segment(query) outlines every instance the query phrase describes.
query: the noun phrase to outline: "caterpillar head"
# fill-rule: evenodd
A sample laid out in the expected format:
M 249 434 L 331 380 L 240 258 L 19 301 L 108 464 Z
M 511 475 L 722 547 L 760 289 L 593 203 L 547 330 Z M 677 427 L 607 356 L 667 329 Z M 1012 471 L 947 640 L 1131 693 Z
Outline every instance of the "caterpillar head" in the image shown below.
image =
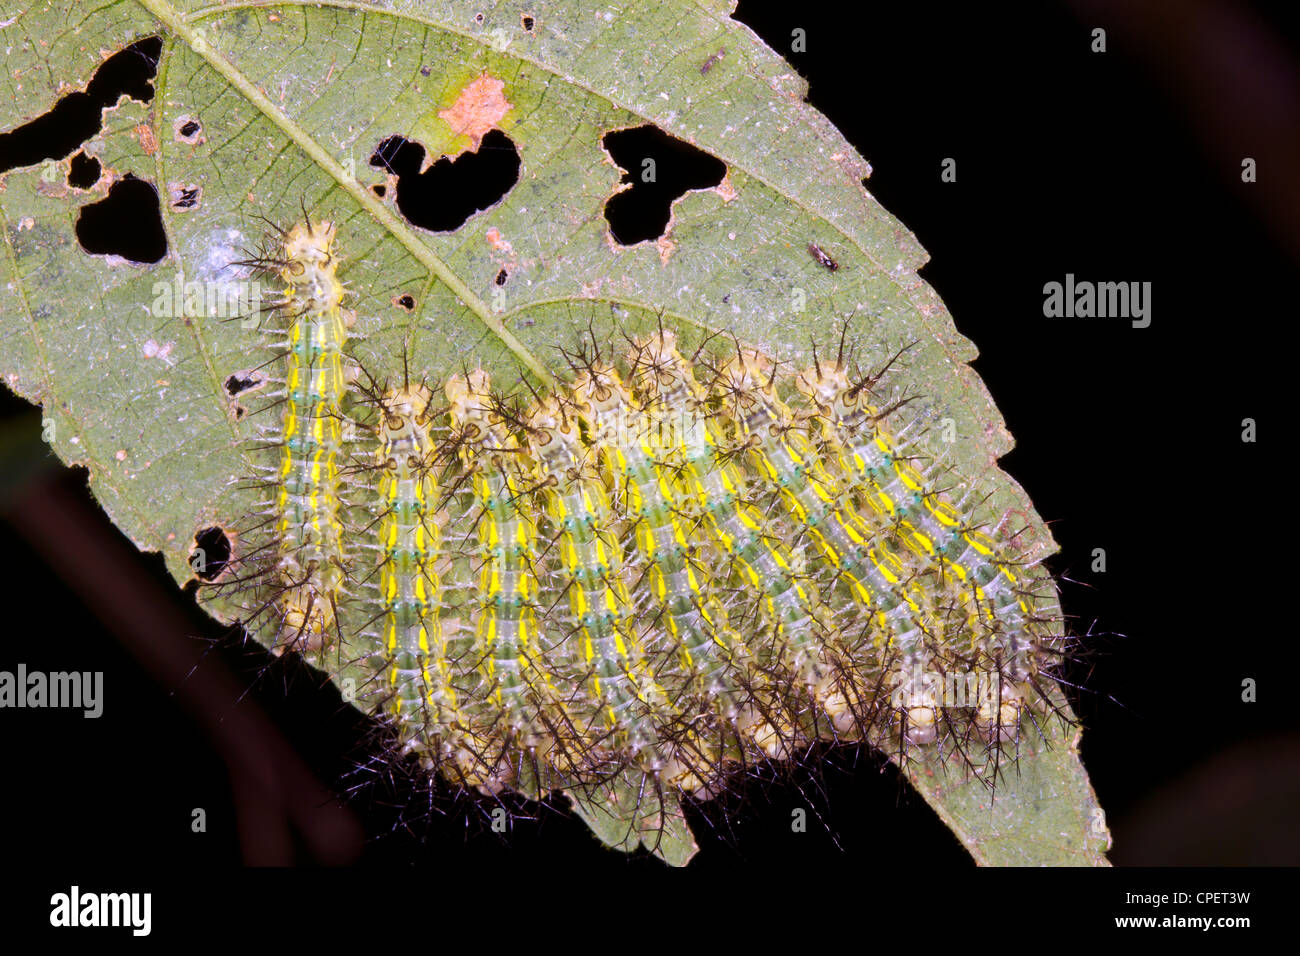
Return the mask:
M 655 333 L 635 339 L 627 354 L 633 382 L 648 395 L 652 395 L 673 408 L 684 392 L 698 399 L 703 397 L 703 391 L 695 380 L 690 364 L 678 351 L 676 334 L 669 330 L 661 330 Z
M 283 279 L 292 285 L 304 283 L 312 269 L 322 269 L 332 274 L 339 260 L 333 251 L 336 229 L 333 223 L 322 221 L 315 223 L 298 223 L 287 235 L 284 242 L 285 257 L 288 261 L 281 273 Z
M 651 366 L 666 365 L 684 365 L 684 360 L 677 348 L 678 339 L 676 333 L 670 330 L 662 329 L 654 333 L 636 338 L 628 354 L 634 365 L 638 363 Z
M 430 452 L 431 444 L 429 432 L 431 392 L 425 385 L 410 385 L 399 389 L 389 389 L 380 400 L 380 419 L 378 430 L 381 443 L 379 454 L 381 463 L 388 460 L 399 447 L 403 453 L 422 458 Z
M 796 376 L 795 382 L 799 391 L 810 398 L 821 409 L 828 410 L 843 396 L 849 392 L 850 388 L 847 372 L 839 361 L 819 361 L 813 366 L 805 369 Z
M 547 462 L 551 468 L 569 468 L 583 459 L 583 450 L 575 408 L 569 406 L 554 395 L 547 395 L 534 405 L 526 417 L 525 424 L 529 444 L 541 460 Z
M 446 396 L 450 404 L 449 412 L 453 427 L 465 431 L 469 437 L 485 435 L 499 425 L 499 418 L 493 411 L 490 389 L 490 375 L 482 368 L 471 371 L 467 375 L 455 374 L 449 378 L 445 387 Z
M 424 427 L 430 419 L 429 408 L 432 398 L 431 390 L 422 383 L 388 390 L 381 400 L 385 419 L 385 427 L 392 429 L 403 427 L 406 423 Z
M 618 442 L 630 434 L 638 434 L 639 430 L 629 411 L 638 408 L 631 392 L 624 383 L 618 371 L 611 365 L 596 364 L 581 372 L 571 387 L 575 413 L 589 428 L 592 437 L 598 441 Z
M 631 402 L 631 396 L 623 382 L 620 374 L 614 366 L 601 363 L 594 363 L 582 369 L 570 387 L 575 404 L 583 411 L 598 415 L 614 411 L 622 402 Z
M 296 650 L 302 652 L 320 650 L 326 646 L 334 620 L 333 605 L 310 585 L 288 589 L 280 598 L 283 621 L 280 633 L 284 639 L 273 651 L 277 656 L 287 650 Z
M 285 237 L 284 262 L 279 275 L 288 285 L 285 299 L 281 307 L 293 312 L 312 315 L 337 312 L 345 293 L 342 285 L 335 275 L 339 259 L 333 252 L 335 228 L 331 222 L 322 222 L 315 224 L 299 223 Z
M 723 364 L 719 372 L 720 384 L 730 391 L 740 394 L 760 393 L 765 396 L 775 397 L 775 364 L 771 358 L 754 349 L 743 349 Z
M 714 395 L 719 395 L 742 436 L 770 431 L 774 426 L 781 428 L 792 423 L 792 412 L 778 397 L 775 384 L 776 365 L 771 358 L 754 349 L 742 349 L 720 367 L 713 388 Z
M 572 408 L 567 407 L 557 396 L 548 394 L 537 402 L 527 414 L 525 422 L 530 432 L 536 432 L 535 437 L 544 445 L 558 440 L 566 444 L 575 444 L 577 439 L 577 422 Z

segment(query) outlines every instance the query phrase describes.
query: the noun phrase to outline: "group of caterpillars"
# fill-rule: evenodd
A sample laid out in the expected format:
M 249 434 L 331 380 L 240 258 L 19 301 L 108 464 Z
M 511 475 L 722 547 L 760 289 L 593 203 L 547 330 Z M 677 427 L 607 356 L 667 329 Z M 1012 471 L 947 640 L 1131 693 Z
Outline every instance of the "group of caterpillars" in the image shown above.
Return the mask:
M 593 347 L 568 357 L 572 375 L 563 390 L 510 401 L 494 393 L 483 369 L 452 375 L 438 394 L 424 382 L 361 386 L 346 373 L 344 309 L 333 224 L 307 220 L 281 235 L 279 252 L 257 261 L 286 283 L 276 354 L 285 364 L 279 423 L 264 436 L 278 456 L 257 481 L 270 492 L 256 523 L 262 545 L 246 546 L 225 583 L 256 595 L 248 616 L 278 648 L 298 650 L 328 669 L 330 660 L 365 661 L 372 677 L 357 696 L 393 722 L 404 746 L 453 783 L 493 793 L 507 787 L 531 796 L 575 788 L 596 795 L 605 782 L 637 773 L 663 791 L 708 797 L 733 772 L 757 761 L 787 759 L 817 741 L 865 741 L 901 757 L 927 746 L 985 767 L 1033 721 L 1056 709 L 1050 686 L 1062 646 L 1051 581 L 977 527 L 973 504 L 937 486 L 941 472 L 891 421 L 903 405 L 873 406 L 878 375 L 858 376 L 842 355 L 791 374 L 757 350 L 736 347 L 727 357 L 683 356 L 671 329 L 631 339 L 616 365 Z M 344 448 L 348 393 L 370 415 L 364 454 Z M 346 618 L 370 622 L 348 634 L 340 608 L 353 601 L 366 607 Z

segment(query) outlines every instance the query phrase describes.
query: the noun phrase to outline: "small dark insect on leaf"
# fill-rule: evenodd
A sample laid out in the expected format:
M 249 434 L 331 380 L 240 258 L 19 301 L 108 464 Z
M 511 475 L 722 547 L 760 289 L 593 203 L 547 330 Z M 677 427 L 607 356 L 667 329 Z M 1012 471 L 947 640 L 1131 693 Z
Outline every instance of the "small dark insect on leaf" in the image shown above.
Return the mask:
M 706 59 L 700 68 L 700 74 L 705 75 L 711 70 L 714 65 L 723 59 L 727 51 L 724 46 Z
M 814 242 L 810 242 L 808 246 L 808 252 L 818 264 L 831 271 L 836 271 L 839 267 L 837 262 Z

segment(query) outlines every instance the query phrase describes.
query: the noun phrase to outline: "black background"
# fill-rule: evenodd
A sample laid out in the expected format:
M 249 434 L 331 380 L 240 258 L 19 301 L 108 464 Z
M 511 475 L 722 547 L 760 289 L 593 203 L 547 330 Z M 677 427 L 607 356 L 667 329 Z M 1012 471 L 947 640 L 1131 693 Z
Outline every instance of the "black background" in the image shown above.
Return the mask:
M 1278 136 L 1295 146 L 1297 115 L 1262 115 L 1228 131 L 1201 122 L 1260 78 L 1227 30 L 1210 34 L 1201 85 L 1169 80 L 1167 54 L 1187 35 L 1173 14 L 1157 51 L 1108 6 L 879 4 L 785 10 L 744 2 L 738 15 L 810 80 L 810 98 L 874 166 L 868 188 L 927 247 L 933 261 L 922 270 L 981 354 L 976 364 L 1018 444 L 1001 464 L 1024 486 L 1063 548 L 1053 562 L 1073 631 L 1090 635 L 1070 676 L 1084 687 L 1073 696 L 1085 726 L 1082 755 L 1113 830 L 1115 864 L 1293 864 L 1300 860 L 1295 803 L 1300 793 L 1300 732 L 1285 669 L 1292 659 L 1290 498 L 1276 455 L 1292 411 L 1271 397 L 1289 346 L 1296 247 L 1260 211 L 1287 198 L 1280 182 L 1300 169 L 1267 166 Z M 0 719 L 0 805 L 8 822 L 4 856 L 42 868 L 34 906 L 85 873 L 137 872 L 139 887 L 158 889 L 173 865 L 207 875 L 245 859 L 238 833 L 247 792 L 233 790 L 226 762 L 182 704 L 186 686 L 154 681 L 8 523 L 0 522 L 8 626 L 0 648 L 0 669 L 104 670 L 108 709 L 97 722 L 59 711 L 6 711 Z M 897 874 L 954 875 L 971 861 L 926 806 L 871 755 L 841 752 L 785 783 L 753 783 L 695 820 L 702 847 L 691 876 L 745 872 L 760 886 L 789 885 L 793 874 L 846 875 L 897 905 L 925 908 L 931 893 Z M 602 850 L 575 819 L 518 803 L 508 836 L 487 831 L 484 806 L 438 797 L 434 813 L 421 812 L 423 794 L 378 780 L 361 788 L 349 804 L 367 840 L 344 855 L 391 875 L 412 861 L 437 865 L 437 871 L 572 875 L 597 888 L 607 878 L 665 881 L 663 865 Z M 191 609 L 186 632 L 205 642 L 324 783 L 365 782 L 366 728 L 308 674 L 244 647 Z M 1045 319 L 1042 286 L 1070 272 L 1083 279 L 1153 283 L 1153 324 L 1144 330 L 1120 321 Z M 1300 71 L 1297 36 L 1269 4 L 1225 4 L 1237 16 L 1250 16 Z M 85 494 L 82 472 L 6 487 L 9 508 L 25 494 Z M 4 392 L 5 428 L 39 432 L 39 413 Z M 185 606 L 156 556 L 131 556 Z M 285 858 L 307 863 L 335 859 L 297 838 Z M 1110 890 L 1085 904 L 1101 915 L 1126 912 Z M 790 834 L 790 808 L 813 807 L 808 834 Z M 1240 159 L 1260 157 L 1259 183 L 1240 182 Z M 1092 26 L 1108 28 L 1108 52 L 1090 53 Z M 207 809 L 207 833 L 190 833 L 191 808 Z M 1258 443 L 1239 440 L 1244 417 L 1258 421 Z M 807 30 L 807 53 L 789 52 L 793 28 Z M 1107 552 L 1107 573 L 1089 572 L 1092 548 Z M 1257 679 L 1259 702 L 1242 703 L 1241 681 Z M 957 182 L 940 182 L 943 158 L 957 159 Z M 205 890 L 188 897 L 193 911 L 205 912 Z M 85 556 L 90 563 L 122 560 L 108 552 Z

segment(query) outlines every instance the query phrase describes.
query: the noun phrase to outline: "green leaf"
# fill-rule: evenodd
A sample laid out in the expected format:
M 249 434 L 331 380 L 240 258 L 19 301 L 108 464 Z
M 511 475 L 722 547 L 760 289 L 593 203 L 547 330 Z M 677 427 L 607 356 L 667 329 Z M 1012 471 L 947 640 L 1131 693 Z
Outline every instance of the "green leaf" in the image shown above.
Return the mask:
M 671 865 L 680 866 L 687 864 L 699 850 L 683 814 L 678 797 L 669 793 L 659 794 L 644 785 L 645 778 L 637 773 L 634 780 L 625 775 L 610 788 L 610 794 L 598 802 L 577 793 L 568 796 L 574 811 L 600 840 L 608 846 L 629 853 L 643 847 Z
M 1070 865 L 1075 866 L 1106 865 L 1104 854 L 1111 842 L 1105 819 L 1078 755 L 1080 731 L 1056 717 L 1023 722 L 1019 739 L 1006 749 L 1006 761 L 997 771 L 991 788 L 984 779 L 960 774 L 951 766 L 941 766 L 932 751 L 922 751 L 918 760 L 906 762 L 905 774 L 980 864 L 1014 866 Z
M 690 345 L 722 330 L 792 363 L 810 361 L 810 343 L 836 341 L 846 318 L 865 364 L 912 342 L 901 384 L 926 397 L 925 418 L 952 418 L 958 435 L 948 461 L 988 496 L 992 514 L 1024 514 L 1031 558 L 1057 547 L 1021 488 L 995 464 L 1013 443 L 985 387 L 968 365 L 977 353 L 917 271 L 927 257 L 916 241 L 863 187 L 869 164 L 806 100 L 803 80 L 716 0 L 649 4 L 482 2 L 182 3 L 35 3 L 0 29 L 10 96 L 0 98 L 0 128 L 12 130 L 85 85 L 103 58 L 144 36 L 164 39 L 152 103 L 124 99 L 104 111 L 104 129 L 83 147 L 102 162 L 106 177 L 88 193 L 66 187 L 67 160 L 13 170 L 0 177 L 0 222 L 4 235 L 0 311 L 6 382 L 54 419 L 53 447 L 65 462 L 86 464 L 97 500 L 141 549 L 161 552 L 178 582 L 191 578 L 188 555 L 197 528 L 234 522 L 251 509 L 249 443 L 254 427 L 222 389 L 225 377 L 259 363 L 260 333 L 235 321 L 160 316 L 150 311 L 160 284 L 213 279 L 263 233 L 258 216 L 288 225 L 306 209 L 338 223 L 356 320 L 352 351 L 378 380 L 400 375 L 402 356 L 435 383 L 467 363 L 482 363 L 498 385 L 551 382 L 560 364 L 555 345 L 572 345 L 588 326 L 602 342 L 648 329 L 662 316 Z M 1046 740 L 1025 740 L 990 804 L 986 787 L 939 766 L 912 767 L 910 779 L 982 863 L 1101 863 L 1108 838 L 1069 730 L 1050 721 Z M 500 202 L 450 233 L 434 234 L 407 224 L 368 157 L 394 133 L 423 143 L 431 159 L 473 145 L 447 116 L 467 87 L 479 79 L 498 83 L 510 109 L 496 121 L 520 150 L 521 178 Z M 600 144 L 605 132 L 650 123 L 726 162 L 724 182 L 678 200 L 665 238 L 624 248 L 611 240 L 602 211 L 623 174 Z M 109 181 L 129 173 L 158 186 L 169 255 L 148 265 L 85 253 L 73 232 L 79 207 L 101 199 Z M 613 807 L 576 805 L 604 841 L 630 849 L 641 841 L 639 824 Z M 676 807 L 665 807 L 660 856 L 683 863 L 695 848 Z M 814 242 L 839 264 L 832 272 L 808 254 Z M 198 204 L 178 207 L 170 198 L 196 188 Z M 502 268 L 509 272 L 504 301 L 492 297 Z M 187 118 L 201 124 L 197 137 L 180 134 Z M 409 314 L 395 302 L 406 294 L 417 302 Z

